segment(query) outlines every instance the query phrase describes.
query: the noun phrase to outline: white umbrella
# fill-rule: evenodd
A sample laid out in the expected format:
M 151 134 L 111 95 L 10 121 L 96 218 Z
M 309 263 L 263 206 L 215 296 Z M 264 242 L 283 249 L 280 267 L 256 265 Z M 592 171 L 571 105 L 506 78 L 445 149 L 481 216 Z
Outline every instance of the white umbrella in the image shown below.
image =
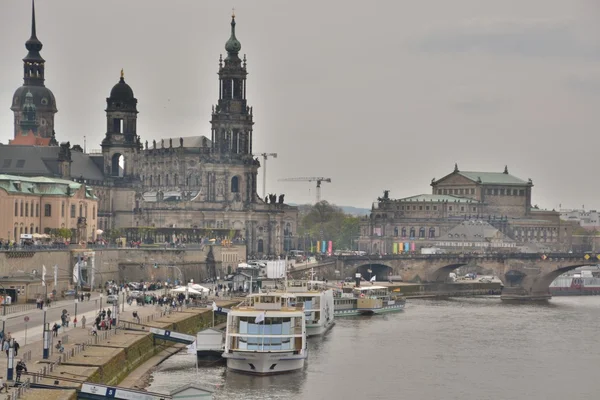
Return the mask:
M 203 293 L 201 292 L 200 292 L 190 287 L 179 287 L 175 289 L 172 289 L 171 292 L 174 293 L 187 293 L 191 295 L 193 294 L 200 295 Z
M 99 229 L 96 230 L 96 235 L 101 235 L 103 234 L 103 230 Z
M 194 284 L 190 286 L 193 289 L 200 292 L 207 292 L 211 291 L 209 289 L 198 284 Z

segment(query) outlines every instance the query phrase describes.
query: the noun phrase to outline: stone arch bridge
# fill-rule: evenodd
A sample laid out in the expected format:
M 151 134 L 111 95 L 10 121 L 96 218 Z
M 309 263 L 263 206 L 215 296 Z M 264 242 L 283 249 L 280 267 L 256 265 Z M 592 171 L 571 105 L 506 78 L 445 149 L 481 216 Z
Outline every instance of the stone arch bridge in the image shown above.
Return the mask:
M 490 255 L 470 254 L 406 255 L 370 256 L 342 256 L 325 261 L 311 268 L 318 270 L 332 277 L 334 271 L 341 277 L 354 276 L 355 272 L 362 273 L 364 278 L 368 280 L 367 270 L 371 268 L 372 274 L 377 275 L 377 280 L 387 280 L 389 275 L 401 276 L 404 282 L 421 282 L 432 283 L 447 282 L 450 273 L 461 266 L 470 266 L 481 272 L 497 276 L 504 285 L 501 298 L 505 300 L 546 300 L 551 298 L 549 286 L 555 278 L 577 267 L 600 264 L 600 255 L 590 254 L 558 253 L 552 254 L 511 253 Z M 296 270 L 294 274 L 302 272 L 302 270 Z

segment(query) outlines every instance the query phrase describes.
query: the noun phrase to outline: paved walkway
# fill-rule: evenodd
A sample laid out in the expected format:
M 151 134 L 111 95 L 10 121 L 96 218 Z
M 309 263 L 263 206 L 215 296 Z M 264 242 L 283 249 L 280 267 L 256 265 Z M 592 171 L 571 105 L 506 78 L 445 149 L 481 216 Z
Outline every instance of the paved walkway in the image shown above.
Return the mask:
M 50 347 L 51 353 L 49 359 L 43 360 L 42 326 L 38 326 L 28 331 L 27 345 L 22 345 L 15 359 L 15 364 L 20 359 L 24 359 L 26 363 L 29 373 L 38 373 L 42 368 L 57 362 L 64 354 L 60 354 L 54 347 L 58 340 L 63 340 L 65 354 L 69 354 L 74 349 L 80 352 L 81 346 L 76 345 L 92 340 L 94 340 L 90 333 L 90 329 L 98 311 L 92 311 L 84 314 L 87 320 L 85 329 L 84 330 L 78 322 L 78 327 L 60 328 L 57 337 L 52 337 L 53 341 Z M 126 304 L 124 313 L 121 310 L 119 319 L 133 321 L 133 311 L 137 311 L 142 323 L 157 314 L 160 314 L 161 310 L 155 306 L 138 306 L 134 304 L 130 306 Z M 0 368 L 0 376 L 7 377 L 7 360 L 3 353 L 1 356 L 5 360 Z M 25 331 L 11 333 L 21 344 L 25 343 L 24 339 Z M 105 331 L 98 331 L 98 341 L 105 340 Z M 21 377 L 21 381 L 25 380 L 29 377 L 25 375 Z M 11 386 L 11 393 L 19 389 Z M 14 375 L 16 378 L 16 371 Z

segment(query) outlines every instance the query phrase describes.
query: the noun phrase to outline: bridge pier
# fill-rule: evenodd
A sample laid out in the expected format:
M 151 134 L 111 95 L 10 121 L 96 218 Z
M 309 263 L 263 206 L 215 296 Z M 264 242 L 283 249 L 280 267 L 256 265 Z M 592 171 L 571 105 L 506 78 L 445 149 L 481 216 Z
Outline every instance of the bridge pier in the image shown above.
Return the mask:
M 551 295 L 549 291 L 545 292 L 541 291 L 533 291 L 532 288 L 526 289 L 522 287 L 507 287 L 505 286 L 502 290 L 501 296 L 501 300 L 506 301 L 546 301 L 551 299 Z

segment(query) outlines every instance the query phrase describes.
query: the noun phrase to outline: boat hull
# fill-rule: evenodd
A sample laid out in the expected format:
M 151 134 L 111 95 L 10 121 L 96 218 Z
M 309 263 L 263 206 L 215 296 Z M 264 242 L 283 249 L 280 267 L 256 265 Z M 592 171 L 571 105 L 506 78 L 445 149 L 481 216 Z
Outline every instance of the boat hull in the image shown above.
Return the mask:
M 277 353 L 247 352 L 236 352 L 222 355 L 227 359 L 227 368 L 230 370 L 243 373 L 257 375 L 270 375 L 279 374 L 296 371 L 303 368 L 307 357 L 307 352 L 305 350 L 302 354 L 295 354 L 292 352 Z
M 404 303 L 399 303 L 387 306 L 379 308 L 360 309 L 358 308 L 348 309 L 334 310 L 334 316 L 337 317 L 355 316 L 364 315 L 372 315 L 383 314 L 393 312 L 398 312 L 403 310 L 405 305 Z
M 329 320 L 331 321 L 328 321 L 323 324 L 314 324 L 310 325 L 308 324 L 306 325 L 307 337 L 311 337 L 324 335 L 326 333 L 332 328 L 335 323 L 333 320 Z
M 222 348 L 221 350 L 197 350 L 197 354 L 198 362 L 201 363 L 210 363 L 214 362 L 221 361 L 223 360 L 222 356 L 223 352 Z

